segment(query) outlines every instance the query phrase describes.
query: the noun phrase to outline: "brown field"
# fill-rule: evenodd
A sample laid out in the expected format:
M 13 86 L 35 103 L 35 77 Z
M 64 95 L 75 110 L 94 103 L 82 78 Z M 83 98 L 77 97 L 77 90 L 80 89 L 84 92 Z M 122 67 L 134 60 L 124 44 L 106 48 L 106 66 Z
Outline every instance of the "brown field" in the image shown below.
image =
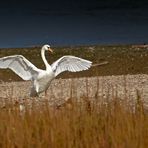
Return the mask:
M 53 80 L 46 97 L 42 93 L 39 98 L 28 98 L 30 82 L 23 82 L 16 76 L 8 70 L 2 70 L 0 74 L 1 81 L 0 86 L 0 147 L 12 147 L 16 148 L 27 147 L 73 148 L 148 148 L 148 74 L 147 64 L 148 54 L 147 47 L 142 49 L 138 47 L 128 46 L 110 46 L 104 47 L 92 46 L 90 47 L 76 47 L 74 51 L 74 47 L 59 48 L 55 48 L 56 54 L 52 56 L 49 61 L 53 61 L 59 57 L 66 54 L 70 54 L 85 58 L 93 61 L 93 63 L 97 63 L 105 61 L 109 61 L 109 64 L 99 67 L 92 68 L 88 71 L 75 74 L 70 73 L 66 73 Z M 13 49 L 1 50 L 0 55 L 3 56 L 14 54 L 22 54 L 39 67 L 43 67 L 40 59 L 39 50 L 31 49 Z M 28 54 L 27 54 L 29 50 L 32 51 Z
M 148 65 L 147 61 L 148 57 L 148 47 L 142 48 L 138 46 L 81 46 L 79 47 L 52 47 L 54 50 L 54 54 L 50 55 L 46 53 L 47 60 L 51 63 L 52 63 L 62 56 L 65 55 L 72 55 L 87 59 L 92 61 L 94 63 L 92 64 L 100 63 L 106 61 L 110 62 L 109 63 L 109 64 L 103 66 L 97 67 L 92 67 L 89 71 L 85 71 L 78 73 L 69 73 L 67 72 L 60 75 L 59 78 L 83 77 L 88 76 L 86 77 L 99 76 L 121 75 L 132 74 L 148 74 Z M 40 56 L 40 48 L 42 47 L 35 47 L 37 48 L 33 48 L 9 49 L 0 49 L 0 57 L 17 54 L 19 54 L 23 55 L 34 64 L 38 67 L 43 69 L 45 68 Z M 21 80 L 21 79 L 9 70 L 1 70 L 0 75 L 0 80 L 7 81 Z

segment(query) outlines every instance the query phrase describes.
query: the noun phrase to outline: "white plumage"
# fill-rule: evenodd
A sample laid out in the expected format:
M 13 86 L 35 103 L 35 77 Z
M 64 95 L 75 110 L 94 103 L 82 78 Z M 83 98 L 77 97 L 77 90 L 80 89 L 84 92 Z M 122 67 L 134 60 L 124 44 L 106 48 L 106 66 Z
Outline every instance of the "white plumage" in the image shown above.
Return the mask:
M 45 51 L 48 50 L 51 52 L 52 52 L 52 50 L 49 45 L 44 45 L 41 50 L 41 55 L 44 63 L 46 67 L 46 70 L 39 69 L 35 66 L 29 61 L 24 57 L 21 55 L 16 55 L 0 58 L 0 68 L 4 68 L 4 69 L 8 68 L 12 70 L 13 71 L 24 80 L 31 80 L 32 82 L 32 87 L 30 92 L 30 96 L 33 97 L 38 96 L 38 94 L 47 90 L 50 84 L 50 83 L 56 76 L 65 71 L 76 72 L 84 70 L 86 70 L 91 67 L 92 63 L 93 62 L 84 59 L 73 56 L 64 56 L 59 59 L 56 61 L 51 65 L 49 65 L 45 57 Z
M 55 76 L 56 76 L 62 72 L 66 71 L 75 72 L 81 71 L 83 70 L 87 70 L 91 65 L 93 63 L 87 60 L 83 59 L 73 56 L 64 56 L 62 57 L 56 61 L 51 65 L 52 69 L 55 74 Z

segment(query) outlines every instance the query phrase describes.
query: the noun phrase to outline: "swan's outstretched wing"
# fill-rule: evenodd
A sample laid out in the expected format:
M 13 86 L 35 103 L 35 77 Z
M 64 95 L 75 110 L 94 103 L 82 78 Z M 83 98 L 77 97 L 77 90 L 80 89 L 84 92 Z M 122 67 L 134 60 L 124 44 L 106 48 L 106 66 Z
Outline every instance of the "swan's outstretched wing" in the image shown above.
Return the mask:
M 15 72 L 18 75 L 24 80 L 32 80 L 35 75 L 36 77 L 37 73 L 38 75 L 39 69 L 36 67 L 29 61 L 24 57 L 21 55 L 15 55 L 13 56 L 9 56 L 1 58 L 0 59 L 0 68 L 4 68 L 4 69 L 8 68 Z
M 64 56 L 62 57 L 53 63 L 51 66 L 52 69 L 55 74 L 55 76 L 56 76 L 62 72 L 67 71 L 74 72 L 83 71 L 81 70 L 86 70 L 91 67 L 92 63 L 93 62 L 84 59 L 73 56 Z

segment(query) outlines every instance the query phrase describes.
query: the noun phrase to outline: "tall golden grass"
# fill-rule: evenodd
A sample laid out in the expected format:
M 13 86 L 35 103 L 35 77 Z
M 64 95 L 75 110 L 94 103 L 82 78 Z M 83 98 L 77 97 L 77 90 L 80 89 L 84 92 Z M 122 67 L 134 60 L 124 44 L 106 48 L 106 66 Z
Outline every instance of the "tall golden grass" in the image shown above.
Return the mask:
M 148 146 L 148 115 L 143 105 L 142 100 L 137 92 L 137 100 L 134 106 L 129 105 L 126 100 L 121 100 L 118 98 L 114 98 L 105 102 L 100 103 L 97 99 L 91 102 L 87 96 L 82 98 L 83 101 L 79 102 L 75 101 L 77 98 L 70 98 L 68 102 L 59 106 L 55 106 L 53 107 L 49 106 L 48 101 L 46 101 L 39 106 L 35 104 L 36 102 L 32 103 L 31 107 L 24 103 L 25 110 L 20 111 L 20 104 L 12 105 L 7 105 L 0 110 L 0 147 L 17 148 L 46 148 L 44 147 L 53 148 L 143 148 Z

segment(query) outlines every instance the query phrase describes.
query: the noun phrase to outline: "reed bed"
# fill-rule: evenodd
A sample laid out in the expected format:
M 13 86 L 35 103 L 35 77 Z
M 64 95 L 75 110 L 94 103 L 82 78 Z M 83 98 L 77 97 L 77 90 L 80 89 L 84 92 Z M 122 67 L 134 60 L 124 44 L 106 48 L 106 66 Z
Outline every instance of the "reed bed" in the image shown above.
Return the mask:
M 5 107 L 1 108 L 0 115 L 0 147 L 19 148 L 29 148 L 33 147 L 40 148 L 46 147 L 55 148 L 126 148 L 130 147 L 139 148 L 143 148 L 148 146 L 148 113 L 143 104 L 142 99 L 137 91 L 137 96 L 136 101 L 134 107 L 128 104 L 127 101 L 119 98 L 112 98 L 112 100 L 107 100 L 101 103 L 97 100 L 91 101 L 86 95 L 81 98 L 82 101 L 76 101 L 76 98 L 69 98 L 69 100 L 59 106 L 50 106 L 48 101 L 46 98 L 39 107 L 37 102 L 32 99 L 32 103 L 31 108 L 24 100 L 24 104 L 5 102 L 6 103 Z

